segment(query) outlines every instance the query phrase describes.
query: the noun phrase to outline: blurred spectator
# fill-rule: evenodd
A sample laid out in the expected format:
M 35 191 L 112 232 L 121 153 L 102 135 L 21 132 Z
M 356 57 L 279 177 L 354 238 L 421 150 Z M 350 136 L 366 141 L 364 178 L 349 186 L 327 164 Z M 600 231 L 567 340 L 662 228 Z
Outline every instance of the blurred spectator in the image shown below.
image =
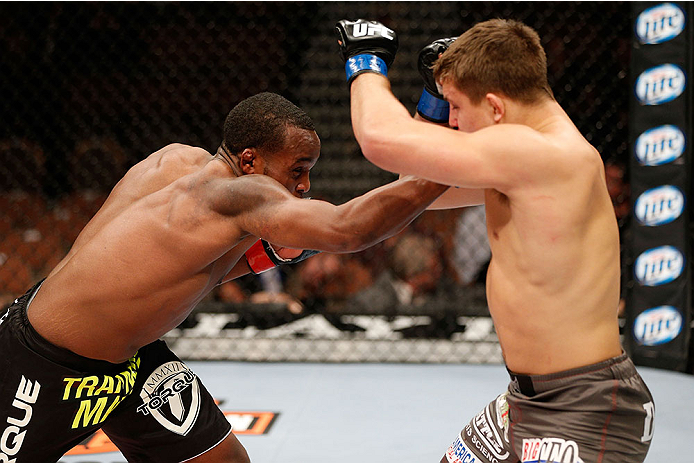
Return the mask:
M 37 232 L 36 227 L 48 214 L 48 207 L 42 191 L 45 178 L 45 155 L 40 146 L 32 141 L 22 138 L 12 138 L 0 141 L 0 157 L 3 161 L 3 168 L 0 174 L 0 209 L 2 216 L 0 223 L 0 253 L 2 253 L 2 277 L 0 277 L 0 293 L 5 293 L 12 299 L 26 291 L 35 278 L 41 275 L 48 261 L 55 262 L 54 256 L 59 255 L 62 251 L 60 240 L 54 239 L 52 234 Z
M 372 274 L 368 267 L 360 260 L 358 255 L 321 253 L 310 258 L 296 266 L 289 275 L 287 282 L 287 292 L 302 302 L 311 312 L 334 313 L 339 313 L 343 311 L 344 305 L 348 297 L 371 284 L 372 280 Z
M 215 298 L 217 301 L 231 304 L 239 304 L 244 302 L 248 302 L 258 304 L 268 304 L 273 303 L 285 305 L 290 313 L 295 314 L 299 314 L 303 312 L 304 308 L 301 302 L 285 292 L 284 292 L 279 268 L 275 268 L 258 275 L 257 279 L 260 284 L 254 290 L 250 290 L 242 286 L 243 279 L 239 279 L 231 281 L 219 286 L 215 292 Z
M 407 314 L 411 312 L 408 307 L 425 305 L 428 296 L 435 290 L 442 274 L 442 266 L 434 239 L 411 231 L 407 231 L 398 237 L 396 243 L 390 250 L 388 259 L 389 268 L 382 272 L 373 284 L 359 292 L 349 300 L 349 311 L 362 314 L 387 315 Z
M 285 292 L 283 287 L 282 274 L 280 268 L 276 267 L 260 274 L 259 278 L 262 289 L 261 291 L 253 293 L 250 298 L 250 302 L 259 304 L 274 303 L 285 304 L 290 313 L 295 314 L 299 314 L 303 312 L 304 308 L 300 301 Z
M 245 301 L 247 297 L 243 290 L 237 282 L 232 280 L 217 287 L 215 291 L 215 299 L 220 302 L 229 303 L 240 303 Z
M 372 285 L 360 291 L 348 300 L 345 306 L 345 313 L 393 317 L 400 316 L 427 316 L 429 321 L 425 323 L 416 323 L 411 326 L 396 330 L 406 337 L 449 338 L 453 333 L 464 330 L 464 326 L 458 325 L 456 320 L 461 308 L 456 300 L 455 283 L 444 272 L 444 261 L 441 257 L 444 248 L 433 238 L 414 231 L 410 228 L 398 236 L 393 238 L 396 242 L 389 248 L 388 261 L 389 267 L 381 273 Z
M 274 293 L 272 292 L 260 292 L 252 294 L 249 301 L 256 304 L 284 304 L 289 312 L 296 315 L 303 313 L 304 307 L 302 303 L 287 293 L 281 292 Z

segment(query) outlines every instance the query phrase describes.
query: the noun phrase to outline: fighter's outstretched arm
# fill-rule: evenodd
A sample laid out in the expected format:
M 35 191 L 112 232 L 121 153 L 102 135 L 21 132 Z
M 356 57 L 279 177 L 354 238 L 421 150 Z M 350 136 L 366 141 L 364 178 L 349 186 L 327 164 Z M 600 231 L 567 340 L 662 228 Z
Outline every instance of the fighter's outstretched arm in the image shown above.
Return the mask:
M 411 177 L 407 177 L 375 189 L 339 206 L 323 201 L 296 198 L 287 191 L 285 187 L 267 176 L 247 175 L 227 183 L 227 190 L 222 194 L 225 185 L 221 184 L 215 207 L 219 213 L 232 217 L 241 231 L 261 238 L 277 246 L 299 249 L 309 249 L 339 253 L 356 252 L 367 248 L 399 232 L 430 205 L 437 197 L 447 190 L 446 186 Z

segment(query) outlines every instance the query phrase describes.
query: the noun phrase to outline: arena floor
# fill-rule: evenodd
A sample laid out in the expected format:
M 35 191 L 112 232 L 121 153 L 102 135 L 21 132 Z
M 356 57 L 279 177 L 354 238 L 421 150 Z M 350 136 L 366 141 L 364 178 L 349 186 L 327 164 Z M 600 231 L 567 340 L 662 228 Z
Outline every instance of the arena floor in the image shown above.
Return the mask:
M 361 463 L 394 461 L 406 463 L 438 463 L 445 450 L 465 423 L 485 405 L 505 388 L 508 378 L 503 366 L 497 365 L 319 364 L 283 363 L 245 363 L 221 362 L 189 362 L 190 366 L 201 378 L 225 412 L 237 412 L 229 416 L 236 428 L 246 433 L 238 435 L 254 463 Z M 656 402 L 655 435 L 646 463 L 691 463 L 694 431 L 694 376 L 642 367 L 638 369 L 649 386 Z M 124 463 L 124 459 L 117 451 L 64 456 L 60 461 L 64 463 Z M 84 452 L 108 449 L 95 439 Z

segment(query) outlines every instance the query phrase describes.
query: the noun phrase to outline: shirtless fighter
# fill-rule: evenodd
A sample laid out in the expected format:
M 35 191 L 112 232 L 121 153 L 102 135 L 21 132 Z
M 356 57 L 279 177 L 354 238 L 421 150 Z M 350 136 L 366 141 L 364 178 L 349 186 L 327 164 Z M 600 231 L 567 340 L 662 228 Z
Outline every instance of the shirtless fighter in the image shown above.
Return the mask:
M 420 60 L 428 58 L 437 46 L 443 52 L 432 69 L 423 66 L 426 88 L 418 109 L 424 120 L 447 121 L 452 129 L 413 119 L 392 94 L 386 74 L 398 47 L 395 33 L 378 22 L 340 21 L 336 27 L 350 85 L 353 130 L 366 158 L 383 169 L 455 186 L 432 205 L 442 209 L 484 203 L 492 256 L 486 280 L 488 303 L 511 379 L 508 389 L 471 420 L 447 451 L 441 463 L 555 462 L 560 463 L 635 463 L 644 461 L 653 433 L 654 404 L 650 392 L 620 345 L 617 310 L 619 299 L 619 248 L 617 224 L 606 186 L 601 156 L 582 136 L 554 98 L 547 80 L 546 56 L 536 32 L 520 22 L 498 19 L 479 23 L 455 40 L 439 40 L 423 50 Z
M 295 261 L 308 255 L 296 249 L 313 249 L 341 253 L 361 250 L 398 232 L 449 187 L 411 178 L 395 181 L 339 206 L 300 197 L 310 189 L 309 172 L 318 159 L 321 146 L 310 117 L 280 95 L 265 93 L 244 100 L 229 113 L 224 126 L 224 141 L 214 157 L 201 148 L 175 144 L 164 147 L 130 169 L 79 236 L 68 254 L 45 280 L 16 301 L 0 319 L 0 463 L 52 463 L 98 428 L 102 428 L 130 462 L 249 462 L 246 451 L 230 431 L 230 425 L 198 378 L 158 338 L 181 322 L 214 286 L 247 273 L 263 271 L 278 262 Z M 282 252 L 267 242 L 291 252 L 296 259 L 281 259 Z

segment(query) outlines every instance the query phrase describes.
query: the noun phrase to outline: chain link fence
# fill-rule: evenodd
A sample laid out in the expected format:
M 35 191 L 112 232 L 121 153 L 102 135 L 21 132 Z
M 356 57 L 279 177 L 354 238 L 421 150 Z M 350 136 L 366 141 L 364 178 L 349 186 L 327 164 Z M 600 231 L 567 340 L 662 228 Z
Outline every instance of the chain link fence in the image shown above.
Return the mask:
M 351 131 L 348 90 L 333 31 L 337 19 L 362 17 L 378 20 L 399 32 L 401 47 L 390 74 L 394 93 L 413 113 L 423 85 L 416 69 L 417 51 L 434 39 L 458 35 L 476 22 L 497 17 L 519 19 L 538 30 L 548 56 L 550 80 L 555 96 L 607 163 L 607 178 L 617 215 L 623 222 L 629 214 L 626 172 L 630 37 L 629 4 L 619 2 L 391 2 L 59 3 L 0 3 L 0 89 L 0 211 L 0 301 L 7 304 L 58 263 L 85 224 L 101 205 L 112 187 L 128 168 L 167 143 L 180 142 L 215 151 L 221 139 L 223 118 L 238 101 L 261 91 L 278 92 L 300 106 L 314 119 L 323 146 L 321 159 L 312 172 L 312 196 L 340 203 L 395 178 L 364 160 Z M 167 340 L 182 357 L 271 361 L 501 362 L 501 354 L 486 304 L 483 280 L 488 259 L 483 208 L 423 213 L 403 234 L 355 255 L 320 254 L 296 266 L 240 279 L 217 288 Z

